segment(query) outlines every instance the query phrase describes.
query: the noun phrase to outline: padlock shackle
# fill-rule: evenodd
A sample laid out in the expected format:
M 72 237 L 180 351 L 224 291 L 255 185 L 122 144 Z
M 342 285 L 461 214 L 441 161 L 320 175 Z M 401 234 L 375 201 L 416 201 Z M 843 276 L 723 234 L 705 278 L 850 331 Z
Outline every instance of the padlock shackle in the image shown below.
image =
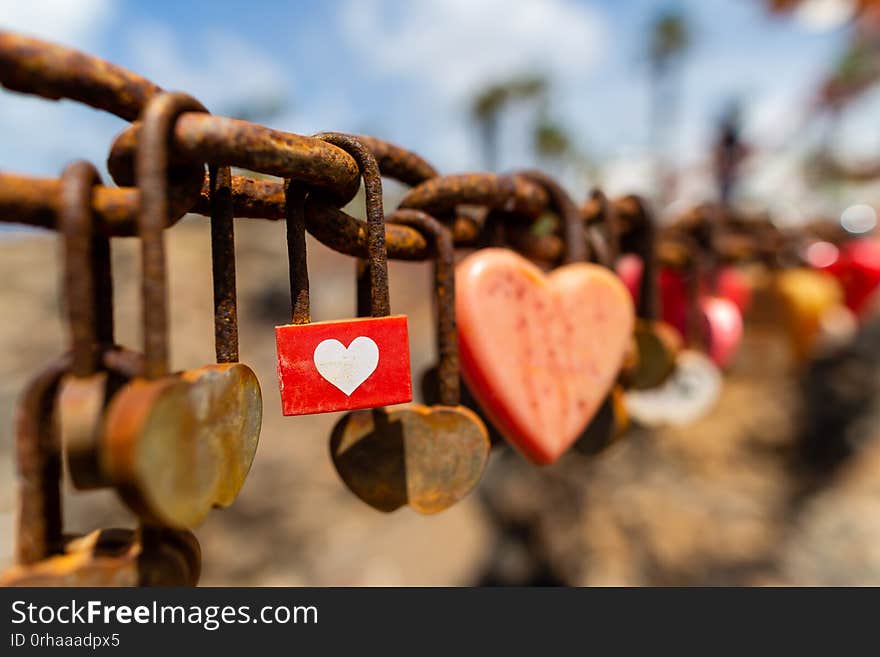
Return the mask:
M 307 260 L 305 203 L 308 193 L 306 186 L 301 182 L 294 179 L 289 179 L 284 182 L 286 238 L 288 258 L 291 304 L 292 308 L 292 325 L 310 324 L 310 293 Z
M 587 262 L 590 255 L 580 211 L 564 188 L 555 180 L 543 172 L 535 170 L 519 171 L 514 174 L 542 187 L 547 194 L 549 201 L 549 206 L 556 211 L 562 222 L 562 230 L 564 246 L 564 263 L 571 263 Z
M 354 158 L 359 166 L 364 185 L 367 223 L 368 229 L 368 256 L 370 281 L 371 317 L 383 317 L 391 315 L 388 281 L 387 253 L 385 239 L 385 221 L 383 205 L 383 195 L 381 173 L 376 159 L 371 150 L 354 135 L 332 133 L 319 133 L 313 136 L 327 142 L 345 151 Z
M 218 363 L 232 363 L 239 361 L 239 348 L 234 227 L 234 209 L 232 195 L 231 171 L 229 166 L 209 165 L 209 181 L 212 269 L 215 347 L 216 359 Z
M 18 401 L 16 416 L 16 452 L 18 475 L 18 521 L 16 555 L 18 564 L 31 564 L 46 558 L 59 550 L 62 538 L 62 513 L 61 490 L 62 459 L 59 441 L 54 434 L 53 409 L 62 378 L 68 372 L 72 362 L 71 354 L 65 354 L 55 360 L 27 384 Z
M 99 371 L 102 353 L 114 344 L 113 289 L 109 237 L 97 224 L 97 219 L 92 209 L 93 189 L 101 183 L 97 169 L 88 161 L 76 161 L 66 167 L 61 177 L 61 203 L 59 225 L 63 239 L 64 265 L 64 290 L 71 336 L 73 359 L 71 371 L 74 376 L 87 377 Z
M 437 335 L 439 398 L 441 405 L 458 406 L 460 402 L 460 371 L 459 352 L 455 306 L 455 257 L 453 240 L 451 230 L 432 216 L 422 211 L 410 209 L 398 209 L 388 217 L 388 221 L 413 227 L 423 234 L 432 246 L 434 258 L 434 294 L 437 304 Z
M 167 272 L 163 230 L 169 222 L 168 183 L 169 142 L 176 119 L 185 112 L 207 112 L 205 108 L 193 97 L 180 93 L 162 93 L 152 98 L 143 111 L 141 137 L 137 146 L 135 162 L 135 176 L 140 195 L 140 208 L 137 216 L 138 232 L 141 240 L 142 258 L 142 315 L 145 363 L 144 375 L 151 379 L 159 378 L 169 373 Z
M 707 336 L 702 320 L 702 315 L 700 307 L 700 298 L 701 282 L 707 271 L 707 261 L 706 256 L 698 240 L 692 235 L 688 233 L 680 233 L 675 236 L 685 249 L 686 255 L 683 265 L 680 269 L 683 279 L 687 302 L 687 310 L 685 320 L 685 337 L 688 344 L 705 349 Z
M 601 189 L 593 188 L 589 199 L 585 204 L 582 210 L 582 218 L 586 223 L 585 230 L 594 255 L 597 261 L 607 268 L 613 270 L 620 253 L 620 230 L 619 219 L 615 209 Z M 599 229 L 600 224 L 605 226 L 605 236 L 601 233 Z
M 632 252 L 640 257 L 642 264 L 642 271 L 636 312 L 639 318 L 650 321 L 659 320 L 661 313 L 657 274 L 657 255 L 656 251 L 657 231 L 656 222 L 644 199 L 636 195 L 629 195 L 615 202 L 615 211 L 628 217 L 628 235 Z

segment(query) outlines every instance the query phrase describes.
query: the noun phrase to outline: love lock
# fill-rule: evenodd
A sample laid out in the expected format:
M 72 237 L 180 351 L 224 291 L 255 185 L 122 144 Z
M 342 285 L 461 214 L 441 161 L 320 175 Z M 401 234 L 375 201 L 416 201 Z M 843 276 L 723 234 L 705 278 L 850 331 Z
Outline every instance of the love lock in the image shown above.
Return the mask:
M 618 211 L 628 216 L 630 229 L 625 237 L 633 253 L 620 259 L 616 270 L 636 302 L 637 314 L 634 335 L 636 354 L 635 365 L 627 369 L 625 382 L 628 388 L 645 389 L 660 385 L 675 369 L 675 357 L 681 346 L 681 336 L 673 327 L 659 320 L 655 243 L 656 239 L 656 226 L 643 200 L 632 195 L 618 202 Z
M 705 355 L 697 351 L 685 350 L 678 354 L 674 371 L 660 386 L 644 390 L 630 390 L 625 395 L 625 403 L 632 418 L 640 424 L 651 427 L 667 425 L 684 425 L 692 423 L 712 410 L 720 397 L 722 386 L 722 378 L 718 367 Z
M 500 432 L 531 461 L 541 464 L 553 463 L 573 444 L 597 411 L 619 372 L 632 332 L 633 305 L 624 286 L 615 275 L 574 255 L 585 246 L 579 215 L 574 208 L 572 221 L 565 223 L 567 252 L 570 262 L 546 276 L 526 259 L 506 249 L 487 248 L 468 255 L 456 268 L 456 303 L 463 376 L 485 413 Z M 560 208 L 563 196 L 555 200 Z
M 625 398 L 629 413 L 635 421 L 645 426 L 684 425 L 692 423 L 711 411 L 717 403 L 722 389 L 722 378 L 717 361 L 727 362 L 735 352 L 742 330 L 742 323 L 738 308 L 730 300 L 717 297 L 700 297 L 701 259 L 696 242 L 690 241 L 686 269 L 686 292 L 689 303 L 686 312 L 686 331 L 689 344 L 702 346 L 707 353 L 689 349 L 677 352 L 672 373 L 658 386 L 646 389 L 628 391 Z
M 61 471 L 55 420 L 52 411 L 61 382 L 72 366 L 72 357 L 65 356 L 58 359 L 28 384 L 21 398 L 17 415 L 17 448 L 19 483 L 19 502 L 17 546 L 17 564 L 0 575 L 0 586 L 134 586 L 138 585 L 193 586 L 198 582 L 201 559 L 198 542 L 190 532 L 147 528 L 137 531 L 122 529 L 97 530 L 83 537 L 65 536 L 62 531 Z
M 825 335 L 842 325 L 855 328 L 857 321 L 852 312 L 844 304 L 844 290 L 837 278 L 824 271 L 799 267 L 781 271 L 775 278 L 774 290 L 781 303 L 786 331 L 791 348 L 797 362 L 803 362 L 813 355 L 817 344 L 821 343 Z
M 454 249 L 450 230 L 422 211 L 403 209 L 394 213 L 389 220 L 415 227 L 433 242 L 435 254 L 435 297 L 437 301 L 437 322 L 439 405 L 410 404 L 402 407 L 349 413 L 338 422 L 331 435 L 330 446 L 332 460 L 342 480 L 360 499 L 377 509 L 390 512 L 406 504 L 422 514 L 437 513 L 456 503 L 470 492 L 478 482 L 487 462 L 490 445 L 485 425 L 474 412 L 460 404 L 459 364 L 455 314 Z M 367 277 L 361 274 L 358 279 L 359 288 L 366 287 Z
M 72 348 L 72 371 L 62 379 L 56 409 L 64 452 L 73 484 L 80 490 L 108 485 L 99 465 L 99 454 L 104 412 L 107 402 L 132 373 L 126 376 L 101 367 L 105 354 L 115 348 L 112 296 L 112 279 L 109 238 L 95 225 L 91 209 L 92 188 L 100 182 L 97 170 L 88 162 L 80 161 L 67 166 L 61 178 L 62 205 L 59 218 L 59 226 L 64 246 L 64 295 L 69 322 Z
M 155 98 L 145 110 L 136 164 L 141 200 L 138 223 L 143 259 L 144 375 L 125 385 L 112 399 L 106 413 L 100 467 L 125 500 L 145 521 L 175 528 L 193 527 L 203 520 L 212 507 L 229 505 L 240 489 L 257 447 L 262 409 L 259 383 L 249 367 L 237 362 L 219 363 L 181 374 L 168 374 L 167 301 L 163 229 L 167 222 L 166 188 L 167 140 L 175 118 L 184 111 L 204 111 L 197 102 L 182 94 L 163 94 Z M 211 230 L 215 249 L 231 249 L 232 230 L 225 234 L 229 242 L 219 248 L 217 231 Z M 218 353 L 237 353 L 237 345 L 218 345 Z M 227 269 L 224 275 L 234 277 L 234 270 Z
M 736 303 L 718 293 L 718 271 L 712 272 L 708 256 L 695 238 L 685 234 L 678 237 L 682 253 L 681 270 L 664 269 L 666 290 L 663 297 L 665 315 L 667 301 L 675 306 L 675 323 L 690 347 L 703 350 L 719 368 L 724 368 L 730 365 L 737 353 L 743 332 L 742 314 Z M 704 284 L 707 278 L 710 285 Z
M 390 315 L 381 177 L 375 158 L 356 138 L 343 135 L 325 135 L 324 139 L 349 152 L 359 165 L 364 181 L 369 239 L 371 294 L 371 318 L 310 323 L 306 258 L 304 205 L 306 190 L 293 180 L 286 185 L 288 249 L 293 307 L 293 324 L 275 327 L 279 382 L 283 415 L 300 415 L 375 407 L 410 402 L 412 397 L 407 321 L 406 315 Z

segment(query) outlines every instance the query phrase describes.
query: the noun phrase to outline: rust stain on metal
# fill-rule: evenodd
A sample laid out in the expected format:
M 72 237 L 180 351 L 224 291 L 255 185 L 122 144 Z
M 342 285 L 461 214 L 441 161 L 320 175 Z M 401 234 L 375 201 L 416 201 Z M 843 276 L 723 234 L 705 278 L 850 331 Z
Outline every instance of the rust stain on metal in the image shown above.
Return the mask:
M 437 328 L 436 335 L 438 358 L 439 398 L 440 404 L 447 406 L 458 406 L 460 399 L 460 370 L 457 327 L 455 311 L 455 258 L 454 247 L 450 230 L 434 218 L 423 211 L 408 209 L 400 209 L 389 216 L 389 221 L 411 226 L 417 229 L 431 241 L 434 258 L 434 296 L 437 306 Z
M 486 173 L 475 173 L 446 176 L 429 180 L 412 189 L 405 195 L 400 204 L 401 208 L 420 209 L 439 217 L 444 217 L 452 213 L 457 205 L 471 204 L 503 209 L 532 217 L 538 216 L 547 206 L 548 201 L 546 193 L 538 186 L 521 177 L 515 176 L 502 176 Z
M 230 167 L 221 167 L 211 166 L 209 170 L 212 271 L 214 311 L 215 347 L 217 363 L 237 362 L 239 358 L 239 350 L 234 227 L 234 208 L 232 197 Z
M 100 59 L 69 48 L 33 38 L 0 30 L 0 84 L 11 90 L 40 96 L 47 99 L 71 99 L 111 113 L 130 121 L 135 119 L 149 100 L 161 91 L 158 86 L 139 75 Z
M 367 253 L 370 266 L 371 317 L 384 317 L 390 315 L 390 302 L 388 284 L 387 259 L 385 236 L 382 182 L 378 163 L 372 153 L 358 138 L 340 133 L 321 133 L 315 137 L 334 145 L 350 154 L 358 164 L 364 184 L 368 232 L 367 237 Z
M 170 158 L 175 163 L 202 163 L 235 166 L 266 174 L 296 179 L 330 193 L 340 206 L 351 200 L 358 190 L 359 170 L 354 159 L 343 150 L 323 140 L 275 130 L 245 121 L 190 111 L 185 111 L 178 117 L 170 134 Z M 108 159 L 108 167 L 114 180 L 121 185 L 131 185 L 134 153 L 141 138 L 142 125 L 137 121 L 116 137 Z

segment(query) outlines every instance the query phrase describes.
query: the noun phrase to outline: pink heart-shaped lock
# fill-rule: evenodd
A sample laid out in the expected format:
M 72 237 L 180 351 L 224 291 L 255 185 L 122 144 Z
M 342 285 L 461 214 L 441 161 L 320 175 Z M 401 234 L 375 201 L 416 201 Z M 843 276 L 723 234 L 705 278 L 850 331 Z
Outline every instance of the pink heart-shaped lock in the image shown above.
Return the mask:
M 546 275 L 524 258 L 506 249 L 491 248 L 478 251 L 464 259 L 456 269 L 456 306 L 463 376 L 477 401 L 501 433 L 530 460 L 541 464 L 552 463 L 574 443 L 597 411 L 616 378 L 632 336 L 635 315 L 632 301 L 623 283 L 610 271 L 597 265 L 584 263 L 567 264 Z

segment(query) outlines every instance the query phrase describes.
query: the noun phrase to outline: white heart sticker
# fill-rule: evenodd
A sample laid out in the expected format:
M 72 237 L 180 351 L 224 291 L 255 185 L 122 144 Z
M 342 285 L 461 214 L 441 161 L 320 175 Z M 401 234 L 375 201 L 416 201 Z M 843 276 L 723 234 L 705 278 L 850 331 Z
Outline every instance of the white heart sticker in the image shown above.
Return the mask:
M 365 381 L 370 377 L 377 367 L 379 359 L 379 348 L 371 338 L 364 336 L 359 336 L 353 340 L 347 348 L 339 341 L 335 339 L 327 339 L 318 344 L 314 351 L 313 358 L 316 368 L 323 378 L 349 396 Z

